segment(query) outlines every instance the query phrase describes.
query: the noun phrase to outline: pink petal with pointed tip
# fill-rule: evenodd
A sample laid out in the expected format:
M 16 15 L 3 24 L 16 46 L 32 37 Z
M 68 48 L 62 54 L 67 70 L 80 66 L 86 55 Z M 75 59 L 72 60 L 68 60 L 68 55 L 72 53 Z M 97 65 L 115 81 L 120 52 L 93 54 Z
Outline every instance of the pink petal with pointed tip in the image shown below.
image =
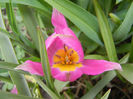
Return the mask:
M 63 29 L 67 27 L 67 23 L 63 15 L 58 11 L 54 8 L 53 11 L 52 16 L 52 20 L 51 18 L 52 23 L 55 28 L 55 32 L 59 33 L 57 32 L 60 31 L 62 29 Z
M 71 29 L 67 28 L 66 28 L 61 32 L 65 35 L 60 37 L 65 44 L 71 48 L 72 48 L 79 54 L 80 60 L 78 61 L 83 61 L 84 57 L 84 54 L 82 46 L 80 42 L 76 36 Z
M 53 77 L 58 80 L 62 81 L 66 82 L 64 81 L 68 81 L 72 82 L 76 80 L 80 77 L 81 77 L 83 73 L 82 72 L 78 67 L 75 71 L 66 72 L 62 72 L 57 68 L 51 68 L 52 74 Z
M 74 49 L 79 55 L 79 61 L 83 61 L 84 55 L 82 47 L 80 42 L 74 33 L 71 29 L 67 27 L 67 24 L 65 19 L 63 15 L 55 9 L 53 9 L 52 18 L 52 23 L 56 29 L 58 26 L 58 32 L 56 31 L 50 36 L 48 38 L 45 43 L 46 45 L 46 47 L 48 54 L 50 65 L 52 65 L 53 56 L 57 50 L 62 49 L 60 48 L 64 48 L 64 45 L 68 46 L 70 48 Z
M 16 94 L 18 93 L 15 85 L 11 91 L 11 93 Z
M 58 37 L 54 37 L 51 36 L 50 35 L 49 40 L 52 39 L 50 40 L 54 42 L 51 42 L 50 46 L 45 48 L 47 48 L 47 51 L 50 65 L 51 67 L 53 64 L 53 57 L 58 50 L 63 48 L 64 46 L 64 44 L 62 40 Z M 47 42 L 45 43 L 47 44 Z M 46 45 L 46 46 L 47 46 L 48 45 Z
M 41 63 L 37 62 L 33 62 L 29 60 L 27 60 L 27 61 L 17 67 L 16 68 L 16 69 L 20 69 L 28 72 L 32 74 L 43 76 L 43 71 Z
M 121 66 L 120 65 L 120 64 L 114 62 L 104 61 L 106 60 L 101 60 L 87 59 L 89 60 L 84 60 L 82 63 L 84 66 L 81 68 L 83 73 L 90 75 L 97 75 L 103 73 L 103 72 L 117 69 L 118 70 L 122 70 Z

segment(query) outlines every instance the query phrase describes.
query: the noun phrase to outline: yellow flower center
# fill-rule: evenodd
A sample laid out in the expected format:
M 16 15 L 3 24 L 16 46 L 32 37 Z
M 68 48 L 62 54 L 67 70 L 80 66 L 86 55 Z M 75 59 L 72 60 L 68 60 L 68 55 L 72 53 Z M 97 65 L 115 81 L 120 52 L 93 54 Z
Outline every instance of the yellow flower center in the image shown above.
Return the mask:
M 82 65 L 81 63 L 78 63 L 79 59 L 79 56 L 77 52 L 71 48 L 69 50 L 68 48 L 65 44 L 63 49 L 59 49 L 55 54 L 53 58 L 54 63 L 53 67 L 55 68 L 59 68 L 61 72 L 62 71 L 74 71 L 78 66 L 78 68 L 83 66 Z

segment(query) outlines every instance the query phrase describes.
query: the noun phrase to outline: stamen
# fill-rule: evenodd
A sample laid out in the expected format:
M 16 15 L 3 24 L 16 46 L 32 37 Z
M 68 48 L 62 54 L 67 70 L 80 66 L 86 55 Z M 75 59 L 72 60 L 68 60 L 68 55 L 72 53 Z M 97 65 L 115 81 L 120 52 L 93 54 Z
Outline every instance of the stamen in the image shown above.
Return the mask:
M 56 55 L 54 55 L 60 59 L 61 57 L 62 56 Z
M 64 51 L 67 52 L 67 48 L 68 49 L 66 45 L 64 43 Z
M 69 55 L 71 56 L 74 52 L 73 50 L 72 50 Z
M 59 61 L 58 62 L 54 62 L 54 64 L 59 64 L 63 62 Z

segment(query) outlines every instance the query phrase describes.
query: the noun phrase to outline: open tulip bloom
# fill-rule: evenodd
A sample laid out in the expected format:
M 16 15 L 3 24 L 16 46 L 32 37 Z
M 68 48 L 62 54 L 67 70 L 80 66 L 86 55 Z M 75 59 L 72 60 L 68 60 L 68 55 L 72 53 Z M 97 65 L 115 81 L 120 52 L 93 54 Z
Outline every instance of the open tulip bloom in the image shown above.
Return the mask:
M 84 74 L 91 75 L 97 75 L 102 73 L 105 71 L 113 70 L 116 69 L 121 70 L 121 68 L 120 64 L 103 60 L 88 59 L 84 59 L 84 55 L 82 47 L 80 42 L 74 33 L 68 26 L 66 21 L 63 15 L 55 9 L 53 9 L 52 18 L 52 23 L 54 27 L 54 33 L 50 36 L 49 36 L 45 42 L 48 56 L 49 61 L 52 75 L 53 77 L 54 78 L 61 81 L 74 81 L 80 77 Z M 33 62 L 29 60 L 16 68 L 19 69 L 30 72 L 32 74 L 40 75 L 43 76 L 43 71 L 41 63 L 37 62 Z

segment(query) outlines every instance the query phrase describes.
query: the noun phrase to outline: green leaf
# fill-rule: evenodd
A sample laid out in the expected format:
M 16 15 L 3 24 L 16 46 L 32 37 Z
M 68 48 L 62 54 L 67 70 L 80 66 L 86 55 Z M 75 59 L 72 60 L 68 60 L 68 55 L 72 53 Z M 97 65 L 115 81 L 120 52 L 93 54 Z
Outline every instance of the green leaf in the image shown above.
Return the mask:
M 132 17 L 133 15 L 133 2 L 132 2 L 130 7 L 125 17 L 125 18 L 121 24 L 116 31 L 115 30 L 113 37 L 114 35 L 114 40 L 117 41 L 118 41 L 122 39 L 126 36 L 127 36 L 130 30 L 133 23 Z
M 127 63 L 129 58 L 129 53 L 128 53 L 120 59 L 119 62 L 121 64 Z
M 84 32 L 86 36 L 94 41 L 98 44 L 101 45 L 103 45 L 97 33 L 98 31 L 98 25 L 96 17 L 92 15 L 92 14 L 88 12 L 84 9 L 73 3 L 67 0 L 45 0 L 46 2 L 58 10 L 75 24 L 78 28 Z
M 13 83 L 11 79 L 8 77 L 0 76 L 0 80 L 3 82 L 6 82 L 7 84 L 7 82 L 12 84 Z
M 131 44 L 129 43 L 124 43 L 120 45 L 121 46 L 116 47 L 117 54 L 121 54 L 129 52 L 131 48 Z
M 0 69 L 4 69 L 9 71 L 13 71 L 17 73 L 26 74 L 28 75 L 31 74 L 25 71 L 15 69 L 13 69 L 19 65 L 17 64 L 6 62 L 0 61 Z
M 17 66 L 19 65 L 17 64 L 6 62 L 0 61 L 0 68 L 11 68 L 12 69 L 16 67 Z
M 41 87 L 50 95 L 52 99 L 61 99 L 53 92 L 52 91 L 52 90 L 47 87 L 37 76 L 33 75 L 34 78 Z
M 95 49 L 96 51 L 96 49 L 98 46 L 98 44 L 93 41 L 86 36 L 85 34 L 81 33 L 80 32 L 79 39 L 80 40 L 84 50 L 85 49 L 88 49 L 86 50 L 85 50 L 85 54 L 87 54 L 93 52 Z
M 24 5 L 18 5 L 20 11 L 23 18 L 23 20 L 25 24 L 26 28 L 28 31 L 28 32 L 32 39 L 37 49 L 39 50 L 39 45 L 37 33 L 37 24 L 38 26 L 37 21 L 35 15 L 32 10 L 34 10 Z
M 42 10 L 46 12 L 48 13 L 46 14 L 50 14 L 48 9 L 46 9 L 48 8 L 44 6 L 37 0 L 11 0 L 13 4 L 14 3 L 17 4 L 28 5 Z M 9 3 L 11 1 L 7 0 L 0 0 L 0 3 Z
M 5 61 L 15 63 L 17 64 L 18 62 L 14 52 L 14 50 L 10 41 L 9 38 L 1 33 L 0 34 L 0 47 L 3 57 Z M 18 92 L 19 93 L 25 95 L 31 96 L 31 93 L 30 93 L 28 85 L 23 75 L 12 71 L 9 72 L 12 79 L 17 88 Z M 4 30 L 5 29 L 4 22 L 3 22 L 1 10 L 0 11 L 0 28 L 1 26 Z
M 86 93 L 88 94 L 86 94 L 80 98 L 83 99 L 94 99 L 94 98 L 104 87 L 105 86 L 116 76 L 116 73 L 113 71 L 108 72 L 106 75 L 103 76 L 103 77 L 93 88 L 89 90 L 90 91 Z
M 95 9 L 99 24 L 102 36 L 104 42 L 108 57 L 110 61 L 116 61 L 114 62 L 118 61 L 115 47 L 112 35 L 108 21 L 102 10 L 97 1 L 98 0 L 93 0 L 94 5 Z
M 13 9 L 12 5 L 11 0 L 9 0 L 9 5 L 7 2 L 6 7 L 6 11 L 8 18 L 8 20 L 12 30 L 14 31 L 12 32 L 19 33 L 18 30 L 16 22 L 16 18 L 15 18 Z
M 116 4 L 118 4 L 124 0 L 116 0 Z
M 109 89 L 104 95 L 104 97 L 103 95 L 101 99 L 108 99 L 111 89 Z
M 0 91 L 0 95 L 1 99 L 43 99 L 41 98 L 34 98 L 26 96 L 13 94 L 12 93 Z
M 122 64 L 122 69 L 124 70 L 118 72 L 128 81 L 132 84 L 133 84 L 133 64 L 132 63 L 130 64 Z
M 92 59 L 103 60 L 107 60 L 107 57 L 106 57 L 99 55 L 91 54 L 93 55 L 88 55 L 83 58 L 88 59 Z
M 85 9 L 87 9 L 88 5 L 90 0 L 77 0 L 77 4 L 84 8 Z
M 131 46 L 130 51 L 129 58 L 128 62 L 133 62 L 133 37 L 132 35 Z
M 121 22 L 120 18 L 118 16 L 113 13 L 109 13 L 109 17 L 110 16 L 112 21 L 117 24 L 119 25 Z
M 63 89 L 69 82 L 67 81 L 68 82 L 64 82 L 57 80 L 55 80 L 54 83 L 56 90 L 57 88 L 58 93 L 60 93 Z
M 115 4 L 115 0 L 98 0 L 99 3 L 101 7 L 104 11 L 107 17 L 108 15 L 108 13 L 113 10 L 111 9 L 113 8 Z
M 29 54 L 33 55 L 34 56 L 38 56 L 35 50 L 36 49 L 31 48 L 31 47 L 24 44 L 23 43 L 19 38 L 19 37 L 14 34 L 15 33 L 10 33 L 7 31 L 1 28 L 0 29 L 0 33 L 6 36 L 9 36 L 7 37 L 13 40 L 13 41 L 19 45 Z
M 45 42 L 44 37 L 43 39 L 43 35 L 39 27 L 37 29 L 38 33 L 39 45 L 40 52 L 41 60 L 42 65 L 44 74 L 45 76 L 44 77 L 46 81 L 46 83 L 50 88 L 54 90 L 54 83 L 52 78 L 51 73 L 49 62 L 48 58 L 47 53 Z

